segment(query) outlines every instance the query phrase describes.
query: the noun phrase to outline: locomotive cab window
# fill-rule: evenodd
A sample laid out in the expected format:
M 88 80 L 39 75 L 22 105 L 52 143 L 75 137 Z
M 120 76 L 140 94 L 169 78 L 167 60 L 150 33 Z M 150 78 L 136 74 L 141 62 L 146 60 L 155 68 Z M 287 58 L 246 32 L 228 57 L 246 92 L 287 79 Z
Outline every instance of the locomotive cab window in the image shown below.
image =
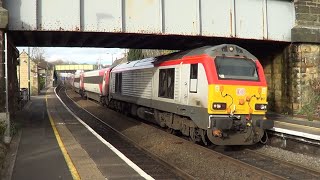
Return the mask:
M 79 83 L 80 82 L 80 78 L 74 78 L 74 82 L 78 82 Z
M 122 85 L 122 73 L 116 73 L 115 76 L 115 93 L 121 93 Z
M 190 85 L 189 89 L 191 93 L 197 93 L 198 76 L 198 64 L 191 64 L 190 67 Z
M 218 57 L 215 59 L 215 63 L 219 79 L 224 79 L 241 80 L 245 80 L 258 81 L 259 79 L 255 62 L 249 59 L 236 58 L 226 57 Z
M 167 69 L 160 69 L 159 72 L 159 86 L 158 97 L 174 99 L 174 86 L 175 74 L 175 70 L 174 68 L 171 68 Z

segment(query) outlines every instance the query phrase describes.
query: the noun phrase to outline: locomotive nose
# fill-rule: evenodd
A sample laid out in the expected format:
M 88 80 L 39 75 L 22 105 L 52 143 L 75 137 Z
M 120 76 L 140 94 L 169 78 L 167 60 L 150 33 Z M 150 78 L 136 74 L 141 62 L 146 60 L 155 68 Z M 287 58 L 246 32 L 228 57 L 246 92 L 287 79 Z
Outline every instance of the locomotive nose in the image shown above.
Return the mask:
M 208 114 L 219 114 L 240 115 L 255 114 L 264 115 L 267 109 L 266 94 L 266 87 L 254 86 L 250 86 L 228 85 L 216 85 L 210 89 L 209 99 L 208 110 Z

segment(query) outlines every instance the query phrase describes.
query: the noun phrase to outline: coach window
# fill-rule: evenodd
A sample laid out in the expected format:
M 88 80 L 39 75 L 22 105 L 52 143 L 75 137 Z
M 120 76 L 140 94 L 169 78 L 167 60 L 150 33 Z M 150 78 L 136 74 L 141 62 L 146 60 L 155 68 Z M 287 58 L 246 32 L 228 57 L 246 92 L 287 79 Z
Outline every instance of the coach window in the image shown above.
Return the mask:
M 115 93 L 121 93 L 122 85 L 122 73 L 116 73 L 115 80 Z
M 175 73 L 175 69 L 173 68 L 169 68 L 171 69 L 160 69 L 159 74 L 159 89 L 158 96 L 163 98 L 167 98 L 174 99 L 174 85 Z
M 198 64 L 191 64 L 190 67 L 190 86 L 189 88 L 191 93 L 197 93 L 198 76 Z

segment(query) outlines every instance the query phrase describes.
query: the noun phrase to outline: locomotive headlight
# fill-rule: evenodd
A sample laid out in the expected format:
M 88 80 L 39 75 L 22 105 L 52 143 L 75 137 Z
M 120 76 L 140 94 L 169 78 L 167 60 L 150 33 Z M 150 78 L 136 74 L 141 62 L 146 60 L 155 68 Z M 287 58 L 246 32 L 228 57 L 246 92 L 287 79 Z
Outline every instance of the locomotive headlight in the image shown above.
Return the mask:
M 255 110 L 267 110 L 267 104 L 256 104 L 255 106 Z
M 226 103 L 213 103 L 212 108 L 212 109 L 217 110 L 225 110 L 226 108 Z

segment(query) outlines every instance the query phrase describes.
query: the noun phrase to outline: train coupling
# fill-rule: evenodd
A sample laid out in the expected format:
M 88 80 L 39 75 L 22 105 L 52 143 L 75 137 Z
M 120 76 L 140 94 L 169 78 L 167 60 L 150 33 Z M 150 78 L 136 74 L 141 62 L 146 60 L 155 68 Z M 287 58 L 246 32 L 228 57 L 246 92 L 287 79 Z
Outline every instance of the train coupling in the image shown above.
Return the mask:
M 229 116 L 223 115 L 210 115 L 209 117 L 209 121 L 208 128 L 213 128 L 213 127 L 217 129 L 223 130 L 227 130 L 232 128 L 233 122 L 233 118 Z

